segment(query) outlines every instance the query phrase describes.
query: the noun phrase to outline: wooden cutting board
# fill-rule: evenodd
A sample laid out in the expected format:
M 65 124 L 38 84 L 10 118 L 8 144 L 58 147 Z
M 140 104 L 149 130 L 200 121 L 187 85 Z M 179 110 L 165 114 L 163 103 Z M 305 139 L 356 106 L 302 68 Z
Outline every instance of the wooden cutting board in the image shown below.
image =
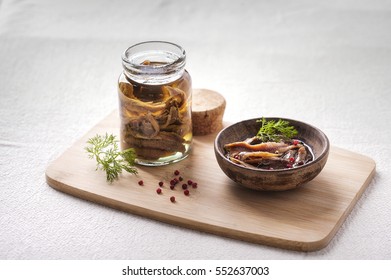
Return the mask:
M 169 166 L 157 167 L 138 167 L 139 175 L 124 174 L 112 184 L 106 183 L 105 174 L 101 171 L 95 171 L 96 165 L 94 160 L 89 159 L 84 149 L 87 139 L 97 134 L 112 133 L 118 135 L 119 120 L 118 112 L 114 111 L 99 123 L 47 167 L 46 174 L 47 183 L 53 188 L 77 197 L 150 218 L 185 227 L 246 241 L 300 251 L 312 251 L 321 249 L 328 244 L 342 224 L 371 180 L 375 172 L 375 162 L 368 157 L 336 147 L 331 148 L 328 161 L 321 174 L 312 181 L 298 189 L 282 192 L 259 192 L 246 189 L 231 181 L 220 169 L 215 159 L 213 148 L 214 135 L 195 137 L 192 153 L 187 159 Z M 190 196 L 185 196 L 180 184 L 173 191 L 169 187 L 169 182 L 174 176 L 174 170 L 179 170 L 186 181 L 190 179 L 198 183 L 198 189 L 190 188 Z M 161 195 L 156 194 L 159 180 L 164 182 Z M 176 197 L 175 204 L 170 201 L 171 195 Z M 143 187 L 138 184 L 138 180 L 143 180 Z

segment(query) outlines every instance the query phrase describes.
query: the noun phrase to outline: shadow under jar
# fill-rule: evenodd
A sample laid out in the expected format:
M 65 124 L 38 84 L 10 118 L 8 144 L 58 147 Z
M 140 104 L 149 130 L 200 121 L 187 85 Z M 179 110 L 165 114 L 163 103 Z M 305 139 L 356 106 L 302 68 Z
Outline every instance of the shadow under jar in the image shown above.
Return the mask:
M 161 41 L 151 41 L 140 43 L 129 47 L 122 56 L 122 63 L 124 70 L 119 77 L 118 88 L 121 124 L 120 133 L 121 149 L 134 148 L 137 154 L 136 163 L 149 166 L 159 166 L 179 161 L 187 157 L 190 151 L 192 139 L 191 100 L 192 92 L 191 77 L 185 69 L 186 57 L 185 49 L 175 44 Z

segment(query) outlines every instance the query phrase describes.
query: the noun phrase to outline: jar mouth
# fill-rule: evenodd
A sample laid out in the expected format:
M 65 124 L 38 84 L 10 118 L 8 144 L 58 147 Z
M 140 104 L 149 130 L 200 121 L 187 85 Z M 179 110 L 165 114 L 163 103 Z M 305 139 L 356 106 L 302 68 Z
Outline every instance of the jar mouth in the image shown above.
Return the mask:
M 162 79 L 167 79 L 171 80 L 175 77 L 170 76 L 181 76 L 183 73 L 186 60 L 186 51 L 180 46 L 171 42 L 161 41 L 146 41 L 133 45 L 126 49 L 122 56 L 122 63 L 126 76 L 134 80 L 140 80 L 146 82 L 151 80 L 157 82 Z

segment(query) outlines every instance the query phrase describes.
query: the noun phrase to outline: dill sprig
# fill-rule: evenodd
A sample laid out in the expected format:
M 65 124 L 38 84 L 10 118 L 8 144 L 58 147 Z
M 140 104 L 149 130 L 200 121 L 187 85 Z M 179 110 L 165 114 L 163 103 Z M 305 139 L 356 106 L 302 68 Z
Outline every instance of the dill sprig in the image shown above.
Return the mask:
M 112 183 L 116 179 L 118 179 L 119 174 L 121 174 L 123 170 L 133 174 L 137 174 L 137 169 L 134 167 L 136 154 L 134 149 L 130 148 L 122 151 L 121 152 L 118 146 L 118 141 L 115 136 L 111 134 L 109 136 L 107 133 L 104 135 L 97 135 L 91 138 L 87 142 L 88 146 L 85 147 L 85 149 L 91 159 L 95 158 L 97 162 L 97 166 L 96 170 L 100 169 L 106 172 L 106 178 L 108 182 Z
M 291 139 L 298 134 L 297 130 L 293 126 L 289 125 L 289 122 L 284 120 L 279 119 L 278 121 L 273 120 L 267 121 L 264 117 L 256 122 L 261 122 L 261 126 L 256 136 L 263 142 L 277 142 Z

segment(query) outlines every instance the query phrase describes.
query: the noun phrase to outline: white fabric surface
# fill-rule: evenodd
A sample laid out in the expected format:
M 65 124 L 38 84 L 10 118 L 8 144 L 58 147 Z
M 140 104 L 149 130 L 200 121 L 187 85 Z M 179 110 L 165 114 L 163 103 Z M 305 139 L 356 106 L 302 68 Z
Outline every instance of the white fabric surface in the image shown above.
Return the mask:
M 195 1 L 57 0 L 0 0 L 0 259 L 391 259 L 391 223 L 389 202 L 391 195 L 390 132 L 391 114 L 391 1 L 303 1 Z M 118 106 L 116 87 L 117 78 L 121 71 L 121 54 L 129 45 L 146 40 L 164 40 L 176 42 L 186 49 L 188 56 L 187 68 L 192 75 L 194 87 L 216 90 L 223 94 L 227 101 L 225 120 L 234 121 L 262 116 L 277 116 L 298 119 L 315 125 L 325 132 L 333 145 L 372 157 L 377 162 L 377 174 L 332 241 L 324 250 L 308 253 L 291 251 L 234 240 L 166 224 L 84 201 L 54 190 L 46 184 L 44 173 L 48 165 L 94 125 Z

